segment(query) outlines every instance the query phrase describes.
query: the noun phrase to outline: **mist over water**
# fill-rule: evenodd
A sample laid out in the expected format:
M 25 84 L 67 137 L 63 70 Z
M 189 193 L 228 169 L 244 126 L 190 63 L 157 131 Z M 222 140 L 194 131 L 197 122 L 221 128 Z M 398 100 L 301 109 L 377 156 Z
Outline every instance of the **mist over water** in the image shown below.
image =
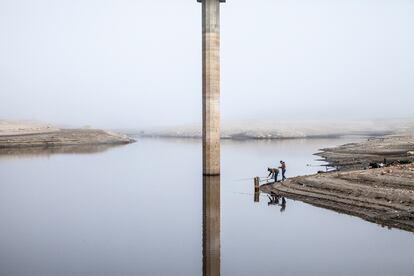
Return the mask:
M 358 136 L 381 136 L 391 134 L 414 134 L 414 120 L 410 119 L 359 120 L 357 121 L 343 120 L 326 120 L 250 120 L 230 122 L 222 122 L 221 138 L 226 139 L 244 140 L 247 139 L 276 139 L 299 138 L 336 138 L 349 135 Z M 138 134 L 142 136 L 153 137 L 171 137 L 194 138 L 202 138 L 201 125 L 186 125 L 167 128 L 128 129 L 123 131 Z

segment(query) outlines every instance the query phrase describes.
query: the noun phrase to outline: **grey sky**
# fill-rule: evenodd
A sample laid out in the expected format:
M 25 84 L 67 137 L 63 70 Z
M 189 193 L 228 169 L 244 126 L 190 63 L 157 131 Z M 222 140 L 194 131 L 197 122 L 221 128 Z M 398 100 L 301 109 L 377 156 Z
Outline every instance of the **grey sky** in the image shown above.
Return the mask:
M 47 122 L 106 127 L 142 127 L 200 122 L 201 117 L 201 5 L 194 0 L 109 0 L 0 0 L 0 119 L 33 119 Z M 222 120 L 293 118 L 322 118 L 329 115 L 338 118 L 362 119 L 392 117 L 414 117 L 414 30 L 414 0 L 255 0 L 228 0 L 222 7 Z

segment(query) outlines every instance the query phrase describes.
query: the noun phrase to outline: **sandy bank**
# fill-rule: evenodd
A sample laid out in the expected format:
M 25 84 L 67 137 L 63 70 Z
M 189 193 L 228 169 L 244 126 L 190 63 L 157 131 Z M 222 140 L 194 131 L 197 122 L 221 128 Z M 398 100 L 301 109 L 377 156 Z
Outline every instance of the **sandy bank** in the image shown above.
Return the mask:
M 261 190 L 268 193 L 273 192 L 280 195 L 305 202 L 317 206 L 360 217 L 366 220 L 387 226 L 414 232 L 414 164 L 407 164 L 403 165 L 395 164 L 387 167 L 375 169 L 357 170 L 358 167 L 367 167 L 370 162 L 379 162 L 385 160 L 414 160 L 410 152 L 413 150 L 414 140 L 412 136 L 403 137 L 390 137 L 375 139 L 359 144 L 350 144 L 331 149 L 325 149 L 321 154 L 330 163 L 338 165 L 343 171 L 296 177 L 283 182 L 272 184 L 262 185 Z
M 33 123 L 29 123 L 9 122 L 1 121 L 0 126 L 0 149 L 22 148 L 37 147 L 44 147 L 42 148 L 65 146 L 96 145 L 108 145 L 125 144 L 133 142 L 135 141 L 133 139 L 125 135 L 97 129 L 60 129 L 52 126 Z

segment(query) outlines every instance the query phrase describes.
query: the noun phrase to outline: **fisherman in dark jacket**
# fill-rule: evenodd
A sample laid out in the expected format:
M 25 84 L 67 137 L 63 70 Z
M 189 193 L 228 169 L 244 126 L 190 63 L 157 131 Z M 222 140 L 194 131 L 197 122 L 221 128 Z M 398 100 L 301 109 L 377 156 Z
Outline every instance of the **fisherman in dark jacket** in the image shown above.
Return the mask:
M 279 169 L 275 168 L 268 168 L 269 175 L 267 176 L 273 178 L 274 178 L 275 182 L 277 182 L 277 178 L 279 173 Z

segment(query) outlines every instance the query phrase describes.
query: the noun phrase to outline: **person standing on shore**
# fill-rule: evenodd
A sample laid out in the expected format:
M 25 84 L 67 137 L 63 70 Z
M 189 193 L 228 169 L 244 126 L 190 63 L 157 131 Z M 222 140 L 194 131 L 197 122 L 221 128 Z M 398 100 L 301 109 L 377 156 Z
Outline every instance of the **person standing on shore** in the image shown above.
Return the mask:
M 279 173 L 279 169 L 277 168 L 268 168 L 269 175 L 267 176 L 273 178 L 274 178 L 275 182 L 277 182 L 277 178 Z
M 286 178 L 285 176 L 286 168 L 286 164 L 285 162 L 281 160 L 280 162 L 281 166 L 279 167 L 282 171 L 282 180 L 283 182 Z

